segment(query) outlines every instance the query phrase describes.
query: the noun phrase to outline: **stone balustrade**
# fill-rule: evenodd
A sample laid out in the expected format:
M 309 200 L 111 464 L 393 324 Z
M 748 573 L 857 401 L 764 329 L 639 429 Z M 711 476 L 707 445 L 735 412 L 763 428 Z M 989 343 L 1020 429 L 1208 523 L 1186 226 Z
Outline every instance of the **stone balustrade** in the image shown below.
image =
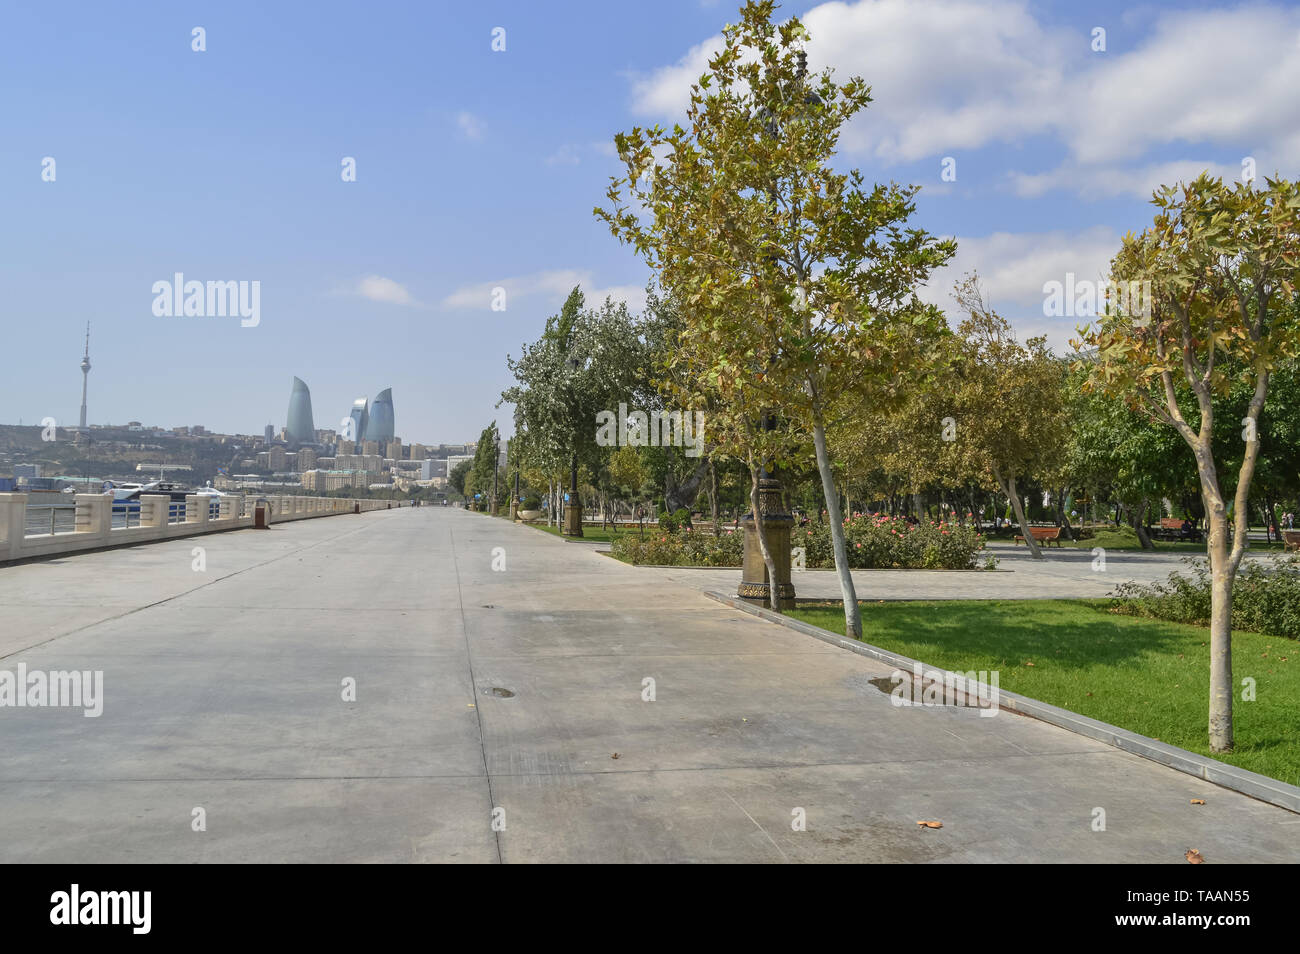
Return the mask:
M 140 495 L 137 511 L 132 507 L 129 526 L 115 527 L 112 494 L 76 494 L 73 531 L 26 536 L 27 493 L 0 493 L 0 563 L 190 536 L 253 527 L 258 500 L 265 500 L 267 525 L 302 519 L 402 507 L 398 501 L 277 495 L 262 497 L 224 497 L 215 499 L 201 495 L 187 495 L 182 518 L 168 495 Z

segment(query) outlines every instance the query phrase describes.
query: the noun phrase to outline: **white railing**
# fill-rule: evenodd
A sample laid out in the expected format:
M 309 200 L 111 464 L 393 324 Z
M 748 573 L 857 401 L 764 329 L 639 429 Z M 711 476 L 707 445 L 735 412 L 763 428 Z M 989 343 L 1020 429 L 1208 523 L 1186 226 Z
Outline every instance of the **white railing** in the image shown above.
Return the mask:
M 266 526 L 299 519 L 400 508 L 401 502 L 344 498 L 277 496 L 212 498 L 204 495 L 189 495 L 184 502 L 174 501 L 167 495 L 142 494 L 137 501 L 114 501 L 111 494 L 75 494 L 70 504 L 28 504 L 27 493 L 0 493 L 0 564 L 10 561 L 257 526 Z

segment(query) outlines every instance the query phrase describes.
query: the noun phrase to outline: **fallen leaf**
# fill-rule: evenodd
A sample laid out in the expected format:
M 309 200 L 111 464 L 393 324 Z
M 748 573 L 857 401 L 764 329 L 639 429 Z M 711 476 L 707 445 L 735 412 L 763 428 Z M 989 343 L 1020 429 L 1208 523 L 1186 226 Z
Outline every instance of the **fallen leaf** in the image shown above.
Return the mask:
M 1201 864 L 1205 863 L 1205 859 L 1198 850 L 1192 849 L 1188 849 L 1185 853 L 1185 857 L 1188 862 L 1192 864 Z
M 1036 665 L 1031 661 L 1025 663 L 1025 666 L 1029 667 L 1033 667 Z
M 1196 805 L 1202 805 L 1206 804 L 1205 800 L 1193 798 L 1190 801 L 1191 804 Z
M 475 704 L 471 703 L 472 704 L 467 704 L 467 707 L 470 708 L 476 708 Z
M 931 821 L 919 820 L 917 823 L 918 825 L 926 828 L 937 829 L 943 827 L 942 822 L 936 821 Z
M 611 755 L 612 760 L 613 759 L 619 759 L 620 757 L 620 753 L 616 752 Z

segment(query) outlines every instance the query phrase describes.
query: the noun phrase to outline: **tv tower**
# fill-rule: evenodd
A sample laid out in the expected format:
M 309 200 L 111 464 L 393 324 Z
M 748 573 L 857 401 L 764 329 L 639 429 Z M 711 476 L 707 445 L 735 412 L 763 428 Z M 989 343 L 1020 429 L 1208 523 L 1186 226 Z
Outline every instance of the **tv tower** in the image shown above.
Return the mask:
M 89 356 L 89 322 L 87 322 L 85 349 L 84 355 L 80 365 L 83 375 L 83 391 L 80 412 L 80 429 L 84 431 L 87 426 L 87 396 L 88 374 L 91 368 Z

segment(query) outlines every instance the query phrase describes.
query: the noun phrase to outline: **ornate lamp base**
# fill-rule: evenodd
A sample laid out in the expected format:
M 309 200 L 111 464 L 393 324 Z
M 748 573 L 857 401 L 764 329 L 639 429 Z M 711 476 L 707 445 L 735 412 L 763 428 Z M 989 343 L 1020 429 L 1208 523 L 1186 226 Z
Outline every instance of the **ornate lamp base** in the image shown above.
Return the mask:
M 791 533 L 795 518 L 783 512 L 781 502 L 781 484 L 773 478 L 762 478 L 759 483 L 759 500 L 767 541 L 773 560 L 776 576 L 778 607 L 784 611 L 795 607 L 795 590 L 791 581 Z M 767 606 L 770 589 L 770 583 L 758 539 L 756 523 L 752 513 L 742 517 L 744 547 L 742 581 L 738 588 L 737 597 L 750 603 Z

